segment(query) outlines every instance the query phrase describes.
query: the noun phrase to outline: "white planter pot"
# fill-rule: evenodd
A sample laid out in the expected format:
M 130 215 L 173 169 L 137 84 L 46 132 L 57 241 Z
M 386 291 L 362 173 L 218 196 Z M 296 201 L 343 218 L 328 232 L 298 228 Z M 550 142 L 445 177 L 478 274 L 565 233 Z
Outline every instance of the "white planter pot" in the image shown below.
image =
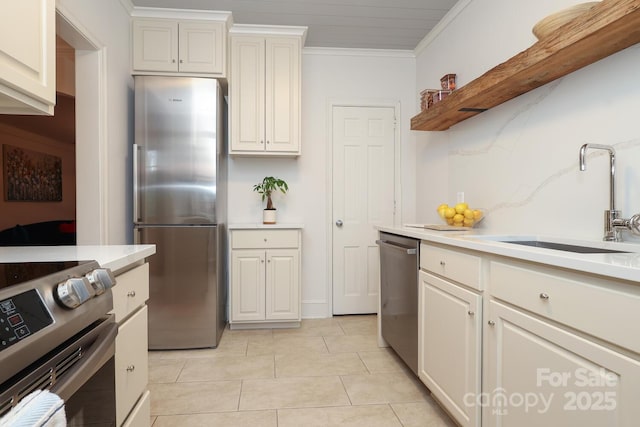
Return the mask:
M 264 209 L 263 212 L 263 223 L 266 224 L 275 224 L 276 222 L 276 209 L 270 209 L 272 210 Z

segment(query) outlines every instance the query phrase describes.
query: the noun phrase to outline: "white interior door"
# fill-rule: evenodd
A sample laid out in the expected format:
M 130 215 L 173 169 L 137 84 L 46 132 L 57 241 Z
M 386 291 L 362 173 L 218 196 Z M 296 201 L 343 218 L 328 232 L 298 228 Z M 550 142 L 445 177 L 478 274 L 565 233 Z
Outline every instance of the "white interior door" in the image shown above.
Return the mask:
M 394 109 L 389 107 L 337 107 L 333 107 L 333 267 L 333 314 L 360 314 L 377 312 L 380 276 L 378 247 L 375 242 L 378 233 L 373 226 L 380 224 L 392 224 L 394 220 L 394 152 L 395 126 Z

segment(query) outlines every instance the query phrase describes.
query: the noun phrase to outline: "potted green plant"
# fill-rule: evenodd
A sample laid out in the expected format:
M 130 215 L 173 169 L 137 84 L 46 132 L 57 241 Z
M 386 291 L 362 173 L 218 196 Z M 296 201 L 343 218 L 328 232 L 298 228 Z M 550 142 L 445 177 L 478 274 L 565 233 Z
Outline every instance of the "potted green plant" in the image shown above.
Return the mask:
M 254 185 L 253 190 L 262 196 L 262 201 L 267 200 L 267 205 L 263 212 L 263 224 L 276 224 L 276 209 L 273 205 L 272 196 L 271 198 L 273 192 L 280 191 L 285 195 L 288 190 L 288 185 L 284 180 L 270 176 L 264 178 L 262 182 Z

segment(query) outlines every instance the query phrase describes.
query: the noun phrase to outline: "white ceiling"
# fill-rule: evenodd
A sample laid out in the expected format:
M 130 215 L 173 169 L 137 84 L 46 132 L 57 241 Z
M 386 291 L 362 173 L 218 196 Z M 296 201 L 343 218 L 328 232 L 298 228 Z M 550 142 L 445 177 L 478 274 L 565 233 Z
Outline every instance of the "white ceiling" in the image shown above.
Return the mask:
M 389 49 L 407 49 L 412 50 L 455 4 L 458 0 L 131 0 L 135 6 L 168 8 L 231 11 L 236 24 L 289 25 L 309 27 L 305 46 L 318 47 Z

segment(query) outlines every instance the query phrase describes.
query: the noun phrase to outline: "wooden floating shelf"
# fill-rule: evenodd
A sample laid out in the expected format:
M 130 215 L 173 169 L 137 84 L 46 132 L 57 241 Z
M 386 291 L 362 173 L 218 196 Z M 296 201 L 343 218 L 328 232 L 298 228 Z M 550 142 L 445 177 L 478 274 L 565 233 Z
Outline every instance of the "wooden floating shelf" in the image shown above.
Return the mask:
M 415 116 L 411 120 L 411 130 L 436 131 L 445 130 L 462 121 L 597 61 L 640 42 L 640 0 L 604 0 L 587 12 L 561 27 L 556 34 L 540 41 L 462 87 L 452 92 L 447 98 Z

